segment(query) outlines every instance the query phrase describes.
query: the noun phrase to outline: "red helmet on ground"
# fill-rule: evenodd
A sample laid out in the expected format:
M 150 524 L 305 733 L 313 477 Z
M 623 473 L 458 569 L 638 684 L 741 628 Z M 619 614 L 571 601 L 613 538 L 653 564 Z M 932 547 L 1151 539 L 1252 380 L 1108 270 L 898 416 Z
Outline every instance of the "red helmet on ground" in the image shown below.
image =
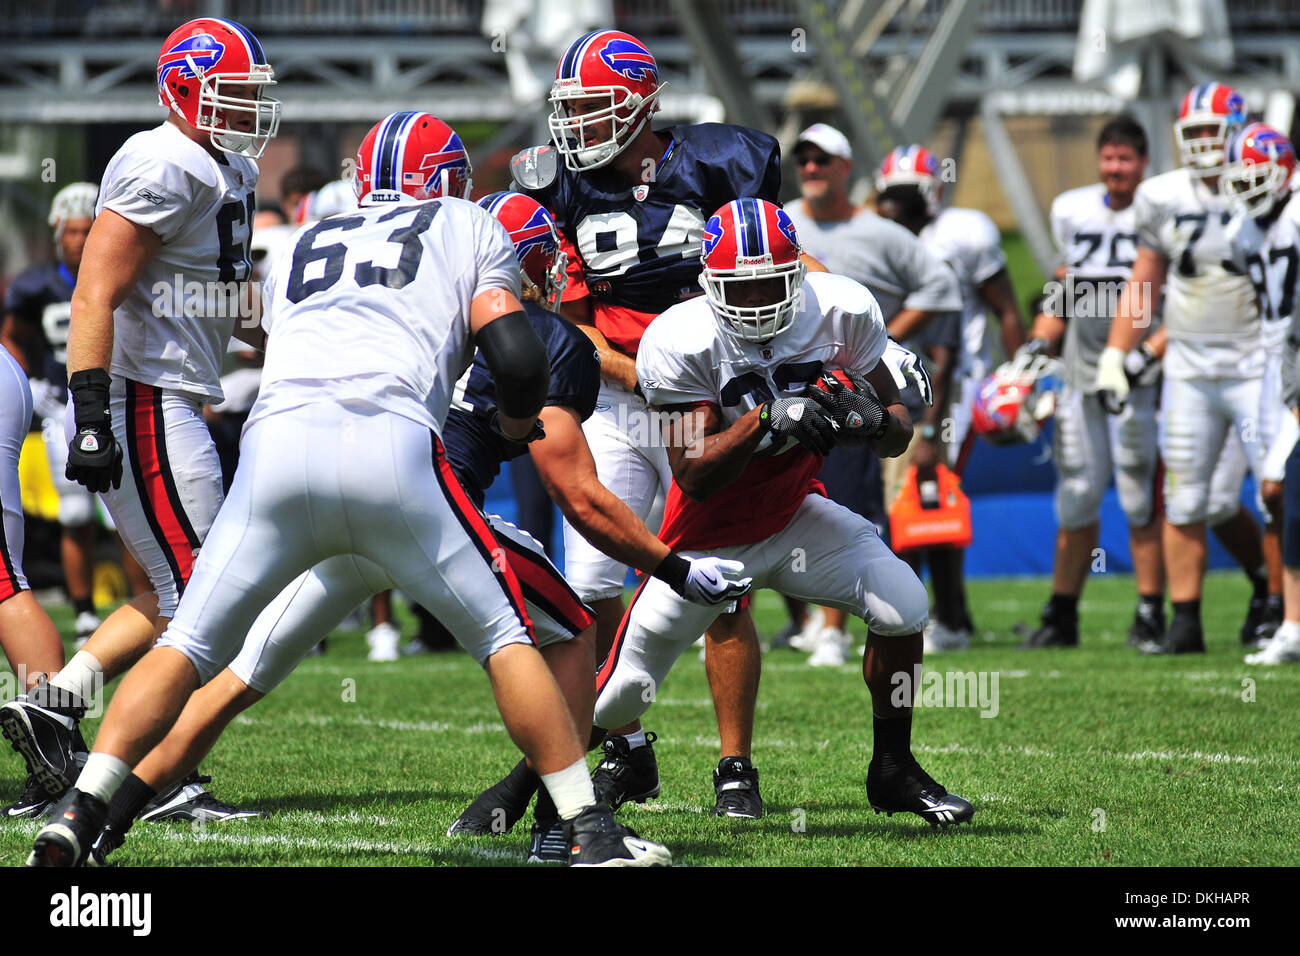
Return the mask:
M 472 167 L 461 139 L 450 126 L 428 113 L 411 111 L 399 111 L 391 114 L 372 128 L 364 138 L 357 152 L 354 185 L 358 201 L 362 206 L 385 202 L 419 201 L 446 196 L 468 199 L 472 188 Z
M 1279 131 L 1262 123 L 1255 123 L 1246 127 L 1230 140 L 1226 152 L 1226 166 L 1221 178 L 1221 191 L 1232 199 L 1252 218 L 1263 216 L 1273 208 L 1277 200 L 1289 194 L 1296 165 L 1295 152 L 1289 139 Z
M 661 91 L 654 57 L 640 41 L 628 34 L 612 30 L 603 30 L 587 34 L 572 43 L 559 62 L 549 99 L 554 111 L 548 121 L 553 141 L 571 170 L 595 169 L 608 164 L 627 147 L 658 108 L 657 97 Z M 574 101 L 597 98 L 608 102 L 589 112 L 584 112 L 574 105 Z M 597 138 L 593 126 L 611 122 L 610 135 Z
M 158 61 L 159 102 L 181 116 L 191 127 L 209 132 L 212 144 L 219 150 L 258 159 L 279 128 L 280 101 L 263 96 L 265 88 L 275 84 L 273 71 L 256 36 L 232 19 L 200 18 L 185 23 L 164 40 Z M 245 88 L 232 95 L 230 87 Z
M 793 222 L 783 209 L 762 199 L 744 198 L 730 202 L 715 212 L 705 226 L 702 243 L 702 268 L 700 280 L 721 327 L 726 331 L 746 341 L 765 342 L 790 326 L 798 309 L 806 268 L 800 257 L 800 247 Z M 783 281 L 783 292 L 778 293 L 774 284 L 770 301 L 748 305 L 752 282 Z
M 560 241 L 554 220 L 548 210 L 530 197 L 517 192 L 499 191 L 480 199 L 478 204 L 489 212 L 505 226 L 515 247 L 525 288 L 536 289 L 540 293 L 544 307 L 553 312 L 558 310 L 560 298 L 567 281 L 567 257 L 560 247 Z
M 972 408 L 972 425 L 976 433 L 995 445 L 1014 445 L 1031 443 L 1037 439 L 1044 424 L 1055 414 L 1056 394 L 1060 384 L 1060 362 L 1043 355 L 1027 354 L 1004 363 L 980 384 Z
M 1225 150 L 1228 139 L 1245 124 L 1245 106 L 1243 98 L 1228 85 L 1212 82 L 1197 86 L 1187 93 L 1181 104 L 1178 117 L 1174 125 L 1175 139 L 1179 150 L 1181 163 L 1201 177 L 1210 177 L 1222 172 L 1225 159 Z

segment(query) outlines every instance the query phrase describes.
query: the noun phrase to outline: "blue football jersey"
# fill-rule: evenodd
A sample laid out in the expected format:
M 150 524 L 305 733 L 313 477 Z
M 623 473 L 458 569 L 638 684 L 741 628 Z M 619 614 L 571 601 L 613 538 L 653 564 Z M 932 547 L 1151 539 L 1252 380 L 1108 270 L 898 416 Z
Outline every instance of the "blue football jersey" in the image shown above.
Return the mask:
M 76 278 L 63 264 L 44 264 L 31 267 L 15 278 L 6 293 L 4 307 L 6 312 L 37 331 L 41 347 L 40 354 L 26 355 L 31 379 L 43 379 L 60 389 L 60 399 L 66 402 L 66 347 L 71 314 L 70 302 Z
M 483 504 L 484 494 L 499 473 L 501 463 L 526 454 L 527 446 L 505 440 L 488 428 L 488 420 L 496 405 L 496 384 L 480 351 L 469 369 L 457 384 L 442 436 L 448 462 L 466 491 L 480 508 Z M 600 386 L 600 362 L 592 341 L 572 324 L 532 303 L 524 303 L 525 315 L 546 348 L 551 368 L 550 387 L 544 404 L 572 408 L 584 421 L 593 413 Z
M 698 283 L 701 238 L 707 218 L 723 205 L 739 197 L 758 197 L 777 203 L 780 186 L 780 149 L 774 137 L 745 127 L 713 123 L 671 126 L 657 132 L 670 139 L 658 163 L 647 160 L 642 182 L 630 184 L 613 166 L 577 173 L 560 164 L 553 183 L 529 193 L 553 213 L 559 229 L 582 259 L 588 291 L 597 301 L 656 315 L 675 303 L 702 293 Z

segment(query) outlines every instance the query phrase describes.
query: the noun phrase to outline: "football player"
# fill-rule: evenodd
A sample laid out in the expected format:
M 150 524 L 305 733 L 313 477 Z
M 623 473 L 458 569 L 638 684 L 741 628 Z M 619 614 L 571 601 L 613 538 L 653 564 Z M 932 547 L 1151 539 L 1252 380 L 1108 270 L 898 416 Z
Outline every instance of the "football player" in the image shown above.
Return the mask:
M 390 115 L 372 137 L 373 164 L 357 170 L 363 209 L 324 220 L 302 231 L 277 262 L 263 291 L 269 346 L 262 387 L 244 435 L 241 461 L 226 505 L 215 520 L 175 619 L 155 647 L 127 676 L 112 702 L 86 768 L 34 845 L 31 864 L 76 865 L 103 823 L 109 798 L 176 719 L 191 691 L 222 673 L 264 607 L 300 575 L 326 559 L 353 555 L 356 576 L 399 586 L 440 618 L 487 672 L 506 728 L 537 770 L 554 803 L 574 865 L 666 865 L 668 850 L 629 833 L 595 797 L 584 758 L 585 744 L 538 647 L 540 636 L 525 607 L 522 585 L 496 536 L 450 467 L 442 435 L 455 385 L 480 348 L 494 381 L 494 410 L 483 425 L 502 440 L 523 444 L 543 437 L 537 418 L 549 393 L 550 369 L 546 349 L 522 310 L 518 258 L 505 228 L 483 208 L 449 195 L 455 164 L 425 156 L 413 172 L 424 186 L 438 181 L 444 196 L 414 202 L 391 172 L 394 156 L 413 127 L 432 125 L 427 114 L 409 112 Z M 309 517 L 291 529 L 279 518 L 287 512 Z
M 1256 295 L 1249 276 L 1234 264 L 1226 227 L 1232 212 L 1219 187 L 1227 140 L 1244 123 L 1244 102 L 1237 92 L 1220 83 L 1195 86 L 1183 100 L 1174 130 L 1183 167 L 1140 183 L 1134 198 L 1134 220 L 1139 246 L 1130 278 L 1119 296 L 1107 343 L 1097 359 L 1096 389 L 1111 394 L 1116 407 L 1129 399 L 1132 388 L 1125 367 L 1130 353 L 1147 334 L 1160 293 L 1164 289 L 1164 321 L 1168 342 L 1163 364 L 1161 454 L 1166 471 L 1163 549 L 1174 616 L 1162 638 L 1140 645 L 1147 654 L 1204 652 L 1200 599 L 1206 563 L 1206 522 L 1211 503 L 1211 478 L 1233 436 L 1242 444 L 1249 466 L 1258 476 L 1265 451 L 1258 424 L 1265 358 Z
M 932 466 L 939 461 L 942 416 L 947 413 L 948 356 L 960 351 L 959 328 L 955 320 L 963 305 L 954 271 L 910 231 L 865 207 L 857 208 L 848 197 L 853 164 L 850 144 L 839 130 L 819 122 L 800 133 L 793 151 L 802 196 L 785 207 L 801 238 L 804 250 L 837 274 L 846 275 L 872 290 L 892 336 L 917 352 L 934 342 L 945 365 L 933 368 L 934 402 L 928 409 L 920 400 L 914 387 L 901 391 L 910 414 L 918 424 L 918 442 L 926 444 Z M 886 528 L 888 521 L 881 481 L 881 463 L 865 447 L 840 446 L 831 452 L 820 476 L 831 498 Z M 845 630 L 846 613 L 838 608 L 823 608 L 823 628 L 813 637 L 809 665 L 839 666 L 846 662 L 850 640 Z M 918 465 L 925 468 L 927 450 L 921 450 Z
M 64 434 L 67 394 L 66 354 L 71 299 L 88 234 L 94 216 L 97 186 L 81 181 L 61 188 L 52 202 L 48 219 L 54 233 L 58 262 L 34 266 L 16 277 L 7 292 L 0 339 L 28 374 L 50 466 L 51 477 L 59 497 L 59 522 L 62 528 L 61 555 L 67 591 L 76 615 L 74 626 L 77 640 L 84 642 L 100 624 L 93 602 L 92 581 L 96 505 L 93 493 L 64 475 L 68 446 Z
M 624 504 L 598 483 L 579 423 L 591 414 L 599 386 L 599 364 L 589 339 L 552 313 L 564 282 L 563 260 L 552 219 L 535 201 L 516 193 L 495 193 L 479 203 L 508 227 L 516 252 L 528 321 L 543 343 L 552 369 L 537 437 L 528 443 L 505 440 L 492 426 L 498 391 L 492 368 L 482 352 L 456 383 L 442 434 L 447 463 L 466 494 L 479 508 L 503 461 L 530 454 L 562 509 L 595 541 L 647 573 L 668 577 L 696 600 L 729 602 L 745 590 L 729 567 L 708 558 L 684 565 L 635 518 Z M 170 734 L 131 774 L 110 807 L 107 827 L 93 850 L 99 860 L 121 843 L 143 797 L 193 768 L 231 720 L 281 683 L 321 635 L 335 627 L 353 607 L 387 583 L 383 570 L 356 558 L 333 558 L 294 582 L 259 616 L 239 655 L 222 674 L 195 694 Z M 594 689 L 594 619 L 547 558 L 539 542 L 493 515 L 487 519 L 506 559 L 519 578 L 526 607 L 544 656 L 569 704 L 576 727 L 590 727 Z M 362 207 L 448 195 L 463 198 L 469 192 L 471 167 L 457 134 L 429 114 L 399 113 L 377 125 L 363 141 L 357 160 L 357 188 Z M 504 833 L 519 819 L 542 780 L 524 760 L 502 782 L 486 792 L 449 830 L 454 833 Z M 540 861 L 566 861 L 569 851 L 553 804 L 544 789 L 539 799 L 529 858 Z M 442 162 L 430 171 L 424 160 L 438 154 Z M 389 160 L 380 161 L 390 128 Z
M 781 179 L 777 140 L 759 131 L 727 124 L 676 125 L 656 131 L 650 122 L 662 90 L 655 60 L 644 44 L 626 33 L 602 29 L 575 39 L 559 61 L 550 95 L 552 144 L 526 150 L 511 161 L 516 186 L 552 210 L 570 263 L 561 313 L 591 337 L 601 357 L 602 386 L 595 413 L 583 425 L 601 483 L 616 492 L 643 521 L 649 518 L 657 496 L 668 491 L 672 475 L 658 427 L 636 385 L 635 359 L 644 328 L 659 314 L 679 301 L 699 295 L 699 247 L 707 215 L 736 196 L 755 196 L 776 202 Z M 597 655 L 603 657 L 624 614 L 625 564 L 599 551 L 565 521 L 566 578 L 597 616 Z M 640 729 L 624 735 L 615 726 L 603 746 L 607 755 L 595 772 L 598 790 L 612 805 L 658 792 L 658 775 L 650 739 Z M 712 688 L 757 685 L 761 654 L 751 616 L 722 616 L 708 637 L 706 663 Z M 753 713 L 732 712 L 725 703 L 717 709 L 723 756 L 748 760 Z
M 235 21 L 203 17 L 182 25 L 164 41 L 158 62 L 157 86 L 168 120 L 129 139 L 108 163 L 73 296 L 67 362 L 72 402 L 67 476 L 101 495 L 123 540 L 147 572 L 155 590 L 116 610 L 54 679 L 0 708 L 0 728 L 21 751 L 39 754 L 49 772 L 70 785 L 77 775 L 73 744 L 77 724 L 93 694 L 126 669 L 150 647 L 172 617 L 199 548 L 222 500 L 221 465 L 202 413 L 203 404 L 220 401 L 219 370 L 232 331 L 261 348 L 262 332 L 235 321 L 246 312 L 246 281 L 250 274 L 249 240 L 259 157 L 279 125 L 279 102 L 264 95 L 275 79 L 258 39 Z M 221 812 L 209 796 L 206 813 Z
M 26 377 L 16 357 L 0 347 L 0 645 L 11 668 L 27 688 L 38 686 L 63 667 L 64 655 L 60 637 L 53 623 L 33 596 L 23 572 L 24 518 L 21 500 L 18 465 L 21 450 L 32 421 L 33 401 Z M 46 772 L 44 764 L 20 750 L 29 766 L 28 777 L 22 796 L 4 812 L 7 817 L 33 817 L 45 812 L 66 787 L 61 779 Z M 74 742 L 84 751 L 86 745 L 78 739 Z
M 919 232 L 920 238 L 956 271 L 963 301 L 961 330 L 963 345 L 954 377 L 955 393 L 952 403 L 952 438 L 948 447 L 949 465 L 960 473 L 969 454 L 973 437 L 970 431 L 971 408 L 979 385 L 992 369 L 992 338 L 987 332 L 986 312 L 992 310 L 1005 355 L 1012 356 L 1025 340 L 1024 319 L 1009 278 L 997 228 L 985 214 L 973 209 L 942 207 L 944 176 L 938 159 L 923 146 L 911 145 L 894 149 L 883 162 L 875 180 L 879 192 L 895 187 L 920 192 L 926 212 L 925 221 Z M 952 565 L 935 578 L 936 604 L 954 604 L 958 610 L 947 616 L 958 621 L 955 627 L 937 618 L 931 621 L 925 637 L 927 651 L 965 648 L 973 629 L 964 588 L 964 549 L 948 549 L 938 557 Z
M 880 309 L 867 289 L 845 276 L 805 272 L 793 223 L 783 209 L 758 198 L 743 198 L 725 204 L 707 221 L 702 246 L 702 282 L 707 295 L 670 308 L 645 330 L 637 360 L 638 379 L 650 405 L 669 416 L 664 434 L 674 477 L 660 534 L 665 543 L 690 553 L 709 552 L 743 561 L 755 584 L 814 603 L 844 608 L 865 618 L 870 632 L 862 669 L 873 703 L 875 748 L 867 776 L 868 799 L 877 812 L 914 812 L 937 826 L 970 820 L 974 807 L 930 779 L 910 752 L 912 675 L 919 672 L 929 599 L 913 571 L 884 545 L 871 522 L 822 496 L 816 478 L 826 454 L 838 441 L 867 442 L 880 456 L 898 456 L 911 441 L 911 424 L 883 355 L 888 341 Z M 675 661 L 718 611 L 684 602 L 653 578 L 640 585 L 597 676 L 596 725 L 636 727 Z M 825 392 L 817 386 L 825 371 L 841 370 L 855 383 L 852 391 L 832 376 Z M 756 789 L 756 780 L 740 778 L 735 789 Z
M 1031 338 L 1018 355 L 1052 352 L 1063 337 L 1063 385 L 1055 410 L 1054 458 L 1058 476 L 1055 503 L 1058 523 L 1051 598 L 1042 613 L 1041 624 L 1025 641 L 1024 647 L 1078 646 L 1078 604 L 1098 540 L 1101 501 L 1113 473 L 1128 527 L 1139 601 L 1129 633 L 1130 646 L 1157 639 L 1165 632 L 1163 564 L 1156 487 L 1159 464 L 1157 432 L 1158 384 L 1163 337 L 1155 320 L 1146 328 L 1142 342 L 1130 353 L 1126 371 L 1132 386 L 1128 403 L 1118 415 L 1109 415 L 1096 388 L 1096 362 L 1107 340 L 1114 301 L 1129 276 L 1138 249 L 1133 200 L 1149 161 L 1145 131 L 1133 118 L 1122 114 L 1104 124 L 1097 139 L 1098 183 L 1066 191 L 1054 200 L 1051 212 L 1052 231 L 1063 264 L 1031 332 Z
M 1296 296 L 1300 282 L 1300 208 L 1292 200 L 1296 157 L 1289 139 L 1271 127 L 1258 123 L 1246 127 L 1229 141 L 1222 189 L 1241 216 L 1233 243 L 1255 285 L 1261 302 L 1263 335 L 1267 353 L 1260 418 L 1263 428 L 1273 436 L 1263 463 L 1260 496 L 1272 519 L 1271 525 L 1282 529 L 1283 562 L 1284 620 L 1260 651 L 1246 657 L 1246 664 L 1274 664 L 1300 661 L 1300 486 L 1297 413 L 1296 344 Z

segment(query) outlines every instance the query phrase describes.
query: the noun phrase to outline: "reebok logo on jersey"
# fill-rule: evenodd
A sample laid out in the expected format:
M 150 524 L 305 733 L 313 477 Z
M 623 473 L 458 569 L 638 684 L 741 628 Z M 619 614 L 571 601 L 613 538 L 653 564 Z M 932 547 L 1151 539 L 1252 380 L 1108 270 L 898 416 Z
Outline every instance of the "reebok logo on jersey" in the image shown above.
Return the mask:
M 155 205 L 162 205 L 165 201 L 165 197 L 159 195 L 145 188 L 142 188 L 137 191 L 138 196 Z

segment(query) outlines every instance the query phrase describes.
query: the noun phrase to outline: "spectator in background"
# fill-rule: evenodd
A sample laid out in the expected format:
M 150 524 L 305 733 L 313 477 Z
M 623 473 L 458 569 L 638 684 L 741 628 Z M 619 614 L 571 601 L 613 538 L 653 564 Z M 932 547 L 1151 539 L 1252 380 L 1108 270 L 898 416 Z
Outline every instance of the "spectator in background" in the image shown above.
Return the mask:
M 330 181 L 329 175 L 315 167 L 305 166 L 298 166 L 285 173 L 280 182 L 280 204 L 286 221 L 291 223 L 297 221 L 297 214 L 300 205 L 307 195 L 319 189 Z
M 963 302 L 953 271 L 907 229 L 851 202 L 848 196 L 852 170 L 852 152 L 847 138 L 838 130 L 820 122 L 803 130 L 794 146 L 794 158 L 802 197 L 785 205 L 806 252 L 833 272 L 843 274 L 866 286 L 876 298 L 893 338 L 908 337 L 907 346 L 920 354 L 937 334 L 938 352 L 949 361 L 960 347 L 960 328 L 956 320 Z M 870 449 L 863 447 L 836 447 L 827 458 L 820 476 L 831 499 L 867 518 L 887 536 L 887 488 L 882 488 L 881 462 Z M 795 641 L 794 646 L 814 651 L 809 664 L 835 666 L 846 662 L 849 642 L 844 611 L 828 607 L 809 617 L 801 602 L 789 601 L 792 621 L 773 644 Z M 936 447 L 941 405 L 936 381 L 936 404 L 927 410 L 914 385 L 901 391 L 920 437 L 929 428 L 930 439 L 916 439 Z M 921 452 L 922 459 L 938 461 L 937 452 Z M 801 624 L 808 627 L 796 638 Z

